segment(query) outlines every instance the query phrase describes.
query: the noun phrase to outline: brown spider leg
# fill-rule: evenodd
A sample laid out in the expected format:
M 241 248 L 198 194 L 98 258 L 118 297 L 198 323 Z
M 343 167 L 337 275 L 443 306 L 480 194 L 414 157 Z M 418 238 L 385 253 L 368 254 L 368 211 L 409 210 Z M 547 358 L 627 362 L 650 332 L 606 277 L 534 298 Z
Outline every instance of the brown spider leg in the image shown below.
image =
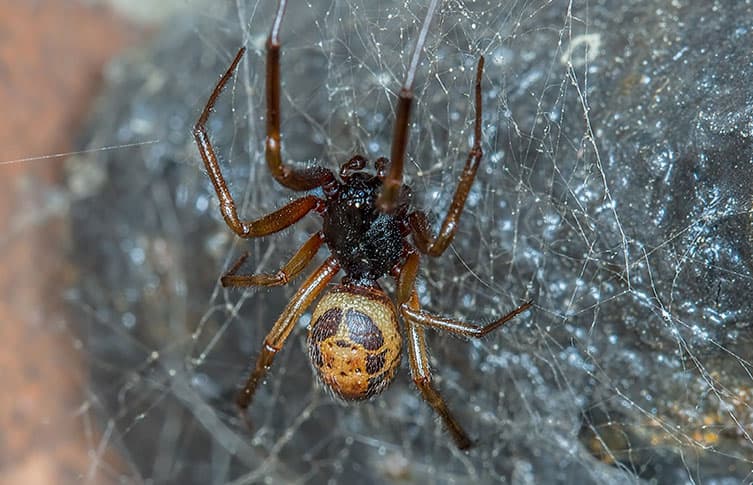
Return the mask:
M 377 201 L 377 205 L 382 212 L 389 213 L 393 212 L 398 204 L 403 178 L 403 170 L 405 154 L 408 145 L 410 116 L 412 107 L 413 97 L 412 87 L 419 61 L 420 53 L 423 48 L 431 21 L 438 2 L 433 0 L 429 6 L 414 49 L 404 83 L 399 93 L 396 109 L 396 114 L 390 156 L 390 171 L 384 179 L 382 190 Z
M 391 212 L 395 209 L 400 189 L 402 185 L 404 159 L 405 153 L 408 143 L 408 130 L 413 97 L 411 89 L 403 87 L 400 92 L 397 105 L 397 112 L 392 144 L 390 164 L 390 171 L 384 179 L 383 186 L 377 202 L 379 209 L 383 212 L 387 213 Z
M 240 48 L 233 61 L 219 81 L 209 98 L 202 112 L 193 129 L 193 133 L 207 172 L 214 187 L 220 202 L 221 212 L 227 224 L 237 234 L 242 235 L 246 232 L 244 226 L 239 220 L 233 198 L 222 175 L 221 170 L 206 129 L 206 123 L 219 95 L 232 75 L 245 51 L 245 48 Z
M 334 176 L 330 170 L 319 166 L 304 168 L 294 168 L 287 165 L 282 161 L 281 151 L 280 120 L 280 46 L 279 33 L 286 5 L 286 0 L 280 0 L 276 14 L 266 45 L 267 56 L 266 67 L 266 102 L 267 106 L 266 115 L 267 134 L 265 148 L 265 154 L 268 167 L 275 179 L 282 185 L 291 189 L 301 191 L 313 189 L 333 180 Z
M 319 232 L 310 237 L 280 270 L 271 274 L 264 273 L 249 275 L 238 275 L 236 273 L 248 257 L 248 253 L 243 254 L 220 280 L 223 287 L 230 287 L 277 286 L 286 285 L 290 280 L 294 278 L 304 269 L 317 253 L 324 241 L 323 233 Z
M 530 308 L 534 301 L 528 301 L 499 319 L 482 326 L 442 316 L 432 314 L 423 310 L 411 308 L 406 306 L 401 308 L 403 317 L 415 324 L 423 326 L 427 326 L 453 333 L 457 335 L 471 338 L 480 338 L 485 336 L 516 316 Z
M 256 220 L 250 221 L 239 221 L 236 214 L 234 205 L 231 207 L 232 211 L 227 211 L 227 206 L 222 208 L 223 215 L 227 224 L 239 236 L 245 238 L 259 237 L 271 234 L 284 229 L 292 225 L 301 219 L 313 209 L 320 205 L 322 201 L 314 195 L 309 195 L 292 201 L 281 208 Z
M 237 235 L 244 238 L 264 236 L 288 227 L 297 221 L 317 205 L 319 199 L 313 196 L 308 196 L 295 200 L 277 211 L 255 221 L 241 221 L 238 216 L 235 203 L 225 181 L 206 129 L 206 123 L 213 108 L 220 94 L 236 68 L 245 50 L 241 48 L 211 94 L 194 128 L 193 133 L 207 172 L 219 199 L 221 212 L 226 223 Z
M 482 338 L 519 314 L 530 308 L 533 304 L 533 300 L 530 300 L 498 319 L 485 325 L 480 326 L 475 324 L 433 314 L 402 302 L 408 302 L 414 291 L 414 286 L 418 271 L 419 257 L 414 251 L 409 250 L 404 264 L 395 274 L 399 275 L 398 300 L 403 317 L 416 324 L 450 332 L 460 336 L 472 338 Z
M 282 347 L 301 315 L 325 288 L 339 270 L 340 266 L 334 258 L 330 257 L 313 273 L 306 280 L 297 291 L 285 308 L 264 340 L 261 352 L 256 362 L 254 369 L 249 376 L 244 387 L 239 393 L 236 399 L 237 404 L 241 410 L 247 409 L 251 402 L 258 385 L 263 379 L 273 362 L 275 355 Z
M 451 434 L 458 448 L 462 450 L 468 449 L 471 445 L 471 440 L 454 417 L 439 393 L 433 386 L 431 381 L 432 377 L 430 368 L 423 327 L 406 318 L 405 313 L 406 308 L 418 311 L 420 307 L 415 287 L 415 283 L 419 262 L 419 255 L 412 251 L 398 272 L 398 304 L 406 326 L 408 345 L 409 361 L 412 377 L 423 398 L 441 417 Z
M 475 178 L 483 154 L 481 147 L 481 127 L 482 109 L 481 80 L 483 71 L 484 61 L 483 55 L 478 61 L 475 85 L 475 120 L 474 143 L 469 153 L 451 204 L 447 214 L 436 237 L 432 236 L 427 220 L 426 214 L 421 211 L 416 211 L 410 214 L 409 218 L 415 244 L 421 252 L 433 256 L 439 256 L 445 251 L 453 239 L 458 227 L 458 222 L 464 208 L 467 197 Z

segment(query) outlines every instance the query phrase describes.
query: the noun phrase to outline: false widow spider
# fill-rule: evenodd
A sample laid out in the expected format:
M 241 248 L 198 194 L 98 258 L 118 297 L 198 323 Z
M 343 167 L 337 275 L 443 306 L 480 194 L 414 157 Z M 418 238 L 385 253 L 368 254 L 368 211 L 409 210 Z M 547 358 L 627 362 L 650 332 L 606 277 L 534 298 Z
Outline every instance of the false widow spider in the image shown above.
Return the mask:
M 322 166 L 302 168 L 284 163 L 281 154 L 280 113 L 280 29 L 287 1 L 280 0 L 266 45 L 266 163 L 273 176 L 281 185 L 296 191 L 321 190 L 322 196 L 310 194 L 297 199 L 268 215 L 252 221 L 240 219 L 205 127 L 218 97 L 236 69 L 246 49 L 241 48 L 211 94 L 192 132 L 218 198 L 225 222 L 240 238 L 262 237 L 287 228 L 313 210 L 322 217 L 322 225 L 277 273 L 245 275 L 237 273 L 248 255 L 241 256 L 220 280 L 224 287 L 280 286 L 288 283 L 304 269 L 324 243 L 332 254 L 309 276 L 293 296 L 265 338 L 255 366 L 235 401 L 243 412 L 249 407 L 255 392 L 301 315 L 319 296 L 342 268 L 346 276 L 322 297 L 314 311 L 309 328 L 308 351 L 313 366 L 326 386 L 344 401 L 369 399 L 384 390 L 394 377 L 400 363 L 403 338 L 398 324 L 397 309 L 404 323 L 412 378 L 425 401 L 440 415 L 460 450 L 470 447 L 471 441 L 433 385 L 424 333 L 426 326 L 466 337 L 483 337 L 533 305 L 530 300 L 496 321 L 481 326 L 433 314 L 421 309 L 415 286 L 419 265 L 419 253 L 440 257 L 454 238 L 463 208 L 482 157 L 481 138 L 483 56 L 478 61 L 475 82 L 474 141 L 448 211 L 436 236 L 431 233 L 425 212 L 411 209 L 411 191 L 402 181 L 413 95 L 412 87 L 419 56 L 436 2 L 432 1 L 418 39 L 406 78 L 398 97 L 390 159 L 377 158 L 373 175 L 366 170 L 367 159 L 357 154 L 341 165 L 338 176 Z M 390 274 L 397 282 L 396 307 L 382 290 L 377 280 Z

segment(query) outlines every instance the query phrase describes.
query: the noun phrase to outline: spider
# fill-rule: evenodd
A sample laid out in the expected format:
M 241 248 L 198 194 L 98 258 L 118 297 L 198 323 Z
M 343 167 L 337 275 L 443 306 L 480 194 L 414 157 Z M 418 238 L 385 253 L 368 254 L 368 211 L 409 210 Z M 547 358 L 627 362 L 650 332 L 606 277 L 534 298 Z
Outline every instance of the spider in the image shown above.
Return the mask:
M 448 211 L 436 236 L 432 234 L 425 212 L 411 208 L 411 189 L 402 182 L 412 100 L 412 84 L 417 62 L 417 53 L 398 97 L 390 158 L 376 158 L 373 173 L 367 169 L 367 159 L 358 154 L 342 164 L 337 175 L 320 165 L 300 169 L 281 160 L 280 109 L 280 31 L 286 1 L 280 0 L 266 45 L 266 134 L 265 159 L 273 178 L 286 188 L 303 192 L 316 190 L 319 195 L 307 194 L 256 220 L 240 220 L 208 135 L 206 123 L 218 97 L 236 69 L 246 49 L 241 48 L 213 90 L 192 132 L 219 201 L 221 213 L 230 229 L 243 238 L 263 237 L 291 226 L 312 210 L 322 217 L 322 225 L 277 272 L 269 274 L 238 274 L 248 254 L 241 256 L 221 279 L 223 287 L 279 286 L 287 284 L 304 269 L 325 243 L 331 254 L 300 286 L 263 341 L 260 355 L 236 401 L 242 413 L 249 407 L 255 392 L 301 315 L 321 295 L 341 269 L 346 275 L 322 297 L 315 308 L 308 331 L 308 354 L 321 381 L 336 395 L 347 401 L 370 399 L 384 390 L 393 379 L 400 364 L 403 339 L 398 322 L 398 314 L 403 318 L 412 378 L 424 400 L 439 414 L 459 449 L 468 449 L 472 443 L 432 383 L 424 331 L 428 327 L 467 337 L 483 337 L 531 306 L 530 300 L 497 320 L 482 326 L 430 313 L 421 308 L 415 287 L 420 253 L 435 257 L 444 253 L 456 233 L 459 220 L 482 157 L 481 140 L 481 82 L 485 58 L 479 57 L 475 81 L 475 122 L 474 141 Z M 377 280 L 388 275 L 396 279 L 396 305 L 384 292 Z M 421 33 L 425 38 L 428 20 Z M 415 50 L 420 50 L 421 36 Z

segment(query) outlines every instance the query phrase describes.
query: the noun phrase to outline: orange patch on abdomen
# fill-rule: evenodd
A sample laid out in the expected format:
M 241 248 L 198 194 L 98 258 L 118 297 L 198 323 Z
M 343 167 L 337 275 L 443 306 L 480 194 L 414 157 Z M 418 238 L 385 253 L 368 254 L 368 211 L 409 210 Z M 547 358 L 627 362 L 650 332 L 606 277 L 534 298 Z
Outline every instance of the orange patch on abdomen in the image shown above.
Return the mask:
M 344 399 L 355 400 L 365 399 L 367 397 L 369 376 L 367 372 L 367 359 L 370 355 L 368 351 L 360 345 L 333 337 L 332 336 L 319 344 L 322 365 L 319 372 L 322 379 L 333 391 Z
M 379 290 L 362 290 L 356 293 L 343 286 L 338 286 L 321 300 L 314 312 L 308 338 L 309 354 L 313 365 L 322 381 L 338 396 L 347 400 L 363 400 L 380 393 L 393 379 L 399 365 L 401 354 L 401 340 L 392 302 Z

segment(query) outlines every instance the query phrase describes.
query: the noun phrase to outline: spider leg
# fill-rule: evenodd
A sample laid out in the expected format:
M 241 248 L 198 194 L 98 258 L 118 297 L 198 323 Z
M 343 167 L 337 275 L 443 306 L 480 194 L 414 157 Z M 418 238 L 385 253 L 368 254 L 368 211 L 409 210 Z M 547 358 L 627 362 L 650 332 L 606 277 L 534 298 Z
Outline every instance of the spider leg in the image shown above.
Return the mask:
M 446 424 L 459 448 L 466 449 L 471 446 L 471 441 L 451 413 L 440 395 L 432 386 L 424 333 L 424 326 L 432 327 L 466 337 L 482 337 L 532 306 L 531 300 L 499 319 L 484 326 L 477 325 L 436 315 L 421 310 L 415 288 L 415 281 L 418 273 L 419 255 L 414 252 L 410 252 L 401 268 L 397 271 L 398 281 L 398 305 L 407 329 L 410 365 L 413 379 L 427 403 L 434 408 Z
M 234 201 L 225 181 L 206 129 L 206 123 L 217 99 L 236 68 L 246 49 L 240 48 L 230 66 L 218 82 L 194 127 L 193 134 L 204 163 L 205 167 L 219 199 L 221 211 L 228 226 L 235 232 L 241 236 L 245 233 L 243 225 L 238 217 Z
M 217 194 L 220 204 L 220 210 L 227 225 L 238 235 L 245 238 L 263 236 L 280 230 L 293 224 L 317 205 L 319 199 L 313 196 L 307 196 L 294 201 L 275 212 L 256 221 L 243 221 L 239 219 L 235 203 L 225 181 L 217 158 L 209 138 L 206 126 L 209 116 L 220 94 L 231 77 L 244 53 L 246 48 L 241 48 L 236 55 L 230 66 L 218 82 L 207 102 L 194 128 L 193 133 L 207 172 Z
M 442 397 L 432 384 L 432 378 L 424 332 L 424 327 L 406 318 L 404 308 L 419 310 L 419 303 L 415 288 L 415 281 L 420 257 L 413 251 L 399 271 L 398 278 L 398 304 L 406 326 L 408 344 L 409 362 L 413 380 L 425 401 L 437 412 L 449 430 L 458 448 L 462 450 L 468 449 L 471 445 L 471 440 L 450 411 Z
M 482 109 L 481 80 L 483 72 L 484 60 L 483 55 L 478 61 L 475 85 L 475 120 L 474 143 L 469 153 L 449 209 L 436 237 L 432 235 L 425 212 L 417 211 L 410 214 L 410 223 L 415 244 L 421 252 L 432 256 L 439 256 L 445 251 L 453 239 L 458 227 L 458 222 L 464 208 L 467 197 L 472 185 L 483 154 L 481 147 L 481 127 Z
M 335 259 L 330 257 L 313 273 L 306 280 L 297 291 L 278 318 L 274 325 L 263 341 L 262 349 L 254 368 L 236 399 L 237 404 L 241 410 L 248 409 L 258 385 L 264 378 L 271 365 L 276 354 L 282 347 L 301 315 L 323 290 L 341 268 Z
M 294 224 L 315 208 L 321 203 L 320 199 L 312 195 L 308 195 L 292 201 L 281 208 L 256 220 L 246 221 L 239 221 L 234 205 L 230 199 L 231 205 L 221 205 L 221 211 L 227 225 L 239 236 L 245 238 L 252 238 L 264 236 L 280 231 Z
M 412 88 L 409 86 L 401 89 L 399 94 L 396 111 L 397 113 L 394 127 L 391 150 L 390 167 L 389 171 L 384 179 L 383 186 L 377 202 L 379 209 L 386 213 L 392 212 L 396 207 L 399 194 L 403 179 L 403 169 L 405 153 L 408 144 L 410 115 L 412 106 L 413 97 Z
M 420 54 L 423 48 L 432 18 L 438 2 L 436 0 L 432 0 L 428 6 L 427 13 L 419 33 L 403 85 L 399 93 L 396 109 L 396 114 L 390 156 L 390 171 L 384 179 L 383 186 L 377 202 L 378 207 L 382 212 L 389 213 L 393 212 L 398 206 L 403 178 L 403 169 L 405 154 L 407 148 L 409 135 L 409 123 L 413 100 L 413 93 L 412 86 L 418 66 Z
M 301 191 L 309 190 L 320 186 L 334 179 L 332 172 L 325 168 L 318 166 L 303 168 L 290 167 L 282 161 L 281 151 L 280 120 L 280 47 L 279 33 L 286 5 L 286 0 L 280 0 L 276 14 L 266 45 L 266 118 L 267 134 L 265 148 L 265 154 L 268 167 L 275 179 L 282 185 L 291 189 Z
M 223 287 L 279 286 L 286 284 L 303 270 L 314 257 L 324 241 L 324 235 L 319 231 L 307 240 L 282 268 L 276 272 L 271 274 L 238 275 L 236 273 L 248 257 L 248 253 L 243 254 L 221 279 L 221 283 Z
M 430 313 L 423 310 L 411 308 L 407 306 L 402 307 L 401 310 L 404 318 L 417 325 L 426 326 L 449 332 L 460 336 L 467 337 L 480 338 L 485 336 L 519 314 L 532 307 L 533 301 L 528 301 L 499 319 L 482 326 Z

